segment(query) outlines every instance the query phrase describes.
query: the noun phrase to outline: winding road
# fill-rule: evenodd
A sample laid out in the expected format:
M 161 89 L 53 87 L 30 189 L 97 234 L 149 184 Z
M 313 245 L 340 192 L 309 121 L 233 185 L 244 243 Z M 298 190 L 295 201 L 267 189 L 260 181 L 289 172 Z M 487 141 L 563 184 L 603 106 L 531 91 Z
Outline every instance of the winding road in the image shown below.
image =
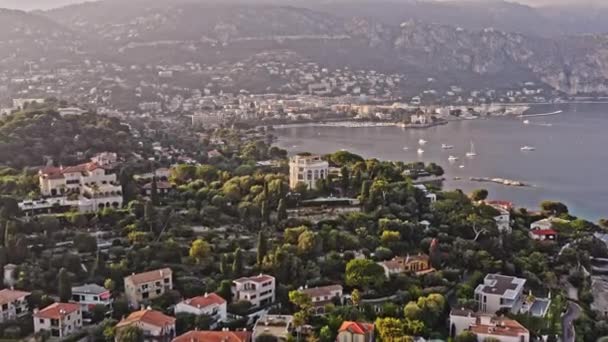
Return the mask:
M 569 301 L 568 306 L 566 311 L 562 317 L 562 342 L 575 342 L 576 336 L 574 325 L 574 321 L 580 316 L 581 310 L 580 306 L 573 302 Z

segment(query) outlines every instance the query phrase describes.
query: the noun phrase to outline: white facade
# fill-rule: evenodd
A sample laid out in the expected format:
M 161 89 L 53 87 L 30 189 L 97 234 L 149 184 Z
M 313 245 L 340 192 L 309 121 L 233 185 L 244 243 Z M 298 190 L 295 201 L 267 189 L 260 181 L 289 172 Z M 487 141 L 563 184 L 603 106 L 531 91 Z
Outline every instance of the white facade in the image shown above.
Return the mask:
M 452 338 L 460 334 L 465 331 L 470 331 L 476 334 L 478 342 L 486 341 L 486 339 L 494 339 L 501 342 L 530 342 L 530 332 L 517 321 L 502 317 L 496 317 L 492 315 L 476 314 L 467 310 L 453 310 L 450 314 L 450 335 Z
M 258 307 L 272 303 L 275 301 L 275 278 L 271 276 L 262 274 L 254 277 L 245 277 L 234 280 L 231 289 L 233 302 L 243 301 L 249 301 L 253 307 Z
M 175 313 L 190 313 L 198 316 L 203 315 L 211 316 L 214 321 L 225 321 L 227 318 L 227 303 L 223 298 L 213 292 L 212 294 L 205 294 L 205 295 L 184 300 L 177 304 L 175 308 Z
M 58 198 L 56 197 L 66 196 L 71 193 L 77 195 L 79 199 L 67 199 L 59 200 L 66 203 L 57 203 L 61 206 L 65 206 L 78 207 L 80 212 L 88 212 L 100 210 L 109 207 L 118 208 L 122 206 L 122 187 L 118 184 L 116 175 L 106 173 L 106 170 L 96 163 L 92 162 L 90 163 L 69 167 L 62 167 L 58 168 L 52 167 L 46 168 L 39 171 L 39 179 L 40 191 L 43 196 Z M 31 210 L 44 209 L 44 200 L 39 203 L 24 203 L 24 207 L 29 206 Z M 104 162 L 109 161 L 105 157 L 99 160 Z M 38 206 L 42 208 L 34 208 Z
M 31 294 L 28 292 L 19 291 L 7 289 L 0 290 L 0 322 L 4 322 L 17 319 L 18 317 L 22 317 L 28 313 L 28 304 L 26 298 Z
M 110 291 L 101 286 L 94 284 L 85 284 L 81 286 L 72 287 L 72 300 L 80 305 L 83 312 L 87 312 L 92 310 L 95 306 L 100 305 L 104 306 L 107 310 L 111 310 L 112 302 L 113 302 Z
M 329 165 L 327 161 L 322 160 L 320 156 L 316 155 L 306 156 L 308 155 L 296 155 L 290 159 L 290 186 L 293 190 L 300 183 L 306 184 L 308 189 L 314 189 L 318 180 L 325 179 L 328 177 Z
M 523 303 L 523 291 L 526 280 L 525 279 L 495 274 L 487 274 L 483 283 L 477 286 L 475 290 L 475 299 L 479 305 L 478 310 L 481 312 L 493 314 L 499 310 L 505 308 L 514 313 L 519 312 Z
M 511 233 L 512 229 L 510 223 L 510 214 L 509 212 L 505 210 L 500 208 L 496 208 L 499 212 L 500 210 L 500 215 L 494 217 L 494 219 L 497 225 L 497 227 L 500 232 Z
M 55 303 L 39 311 L 35 311 L 33 316 L 34 324 L 34 330 L 36 333 L 43 330 L 45 331 L 49 331 L 52 338 L 62 339 L 80 330 L 83 324 L 81 311 L 79 305 L 67 303 Z
M 280 341 L 287 341 L 291 334 L 293 323 L 293 316 L 287 315 L 264 315 L 257 320 L 253 329 L 252 340 L 255 341 L 259 336 L 264 335 L 268 335 L 276 337 Z

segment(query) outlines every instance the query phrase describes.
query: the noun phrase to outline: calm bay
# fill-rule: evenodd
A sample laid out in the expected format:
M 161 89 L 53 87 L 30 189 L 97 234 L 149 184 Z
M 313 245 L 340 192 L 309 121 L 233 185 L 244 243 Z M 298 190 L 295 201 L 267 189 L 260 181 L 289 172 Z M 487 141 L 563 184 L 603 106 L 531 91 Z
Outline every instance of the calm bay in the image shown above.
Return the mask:
M 608 217 L 608 104 L 570 104 L 561 106 L 549 105 L 533 106 L 526 114 L 547 113 L 562 109 L 562 114 L 549 116 L 529 117 L 527 125 L 522 118 L 508 117 L 495 117 L 486 119 L 455 121 L 446 125 L 423 129 L 407 129 L 396 127 L 340 127 L 312 126 L 281 128 L 276 129 L 277 145 L 288 150 L 292 154 L 300 152 L 329 153 L 344 149 L 368 158 L 409 162 L 415 161 L 434 162 L 442 166 L 446 171 L 444 189 L 461 189 L 466 192 L 479 188 L 489 189 L 491 199 L 512 201 L 518 206 L 537 209 L 542 200 L 556 200 L 566 203 L 573 214 L 592 220 Z M 470 177 L 504 178 L 530 183 L 533 187 L 512 187 L 491 183 L 471 182 Z M 471 143 L 477 156 L 472 157 L 465 156 L 471 149 Z M 521 151 L 524 146 L 534 147 L 535 151 Z M 453 145 L 453 149 L 443 149 L 442 144 Z M 457 161 L 448 161 L 450 155 L 456 157 Z M 428 143 L 419 145 L 421 139 Z M 420 155 L 418 149 L 425 150 Z

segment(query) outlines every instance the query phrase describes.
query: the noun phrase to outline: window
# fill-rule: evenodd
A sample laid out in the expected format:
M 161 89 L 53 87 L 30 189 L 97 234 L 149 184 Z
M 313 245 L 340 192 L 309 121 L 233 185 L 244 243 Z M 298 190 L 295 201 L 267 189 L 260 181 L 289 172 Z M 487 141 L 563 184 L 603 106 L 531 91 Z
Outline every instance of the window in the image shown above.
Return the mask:
M 39 323 L 42 324 L 46 323 L 45 322 L 45 320 L 43 319 L 39 319 Z
M 165 278 L 164 281 L 165 284 L 168 284 L 170 282 L 170 278 Z
M 51 335 L 54 337 L 60 337 L 60 333 L 59 330 L 55 329 L 52 329 L 51 331 Z
M 149 294 L 148 292 L 144 292 L 143 294 L 142 292 L 142 298 L 146 299 L 149 298 Z
M 142 287 L 142 291 L 144 289 L 148 289 L 148 284 L 143 284 L 145 285 L 142 285 L 141 289 Z
M 157 289 L 156 292 L 157 295 L 160 295 L 162 291 L 161 289 Z
M 77 302 L 81 301 L 80 300 L 80 295 L 73 295 L 72 297 L 72 301 L 73 300 Z
M 158 282 L 155 282 L 156 287 L 157 286 L 161 286 L 161 282 L 160 281 L 156 281 Z
M 3 304 L 2 307 L 2 311 L 4 311 L 8 310 L 8 304 Z

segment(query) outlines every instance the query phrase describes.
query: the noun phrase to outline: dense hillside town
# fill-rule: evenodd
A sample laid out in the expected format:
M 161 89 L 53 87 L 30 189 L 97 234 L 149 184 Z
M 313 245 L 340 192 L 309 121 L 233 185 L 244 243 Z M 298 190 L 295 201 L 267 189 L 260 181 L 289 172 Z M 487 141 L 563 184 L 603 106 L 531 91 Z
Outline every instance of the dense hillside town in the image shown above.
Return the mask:
M 240 125 L 195 128 L 187 122 L 164 123 L 156 120 L 122 120 L 87 111 L 76 115 L 61 115 L 61 101 L 51 99 L 25 105 L 0 121 L 0 190 L 0 265 L 3 285 L 0 336 L 7 339 L 81 341 L 455 341 L 555 341 L 566 338 L 575 326 L 577 340 L 590 341 L 608 334 L 606 319 L 606 286 L 601 276 L 608 256 L 606 221 L 595 223 L 571 215 L 565 204 L 549 201 L 541 203 L 538 211 L 524 210 L 507 201 L 491 200 L 487 190 L 480 189 L 470 194 L 442 189 L 443 170 L 439 165 L 367 159 L 343 150 L 325 156 L 303 153 L 289 157 L 285 151 L 275 147 L 272 126 L 249 127 Z M 41 122 L 57 128 L 51 132 Z

